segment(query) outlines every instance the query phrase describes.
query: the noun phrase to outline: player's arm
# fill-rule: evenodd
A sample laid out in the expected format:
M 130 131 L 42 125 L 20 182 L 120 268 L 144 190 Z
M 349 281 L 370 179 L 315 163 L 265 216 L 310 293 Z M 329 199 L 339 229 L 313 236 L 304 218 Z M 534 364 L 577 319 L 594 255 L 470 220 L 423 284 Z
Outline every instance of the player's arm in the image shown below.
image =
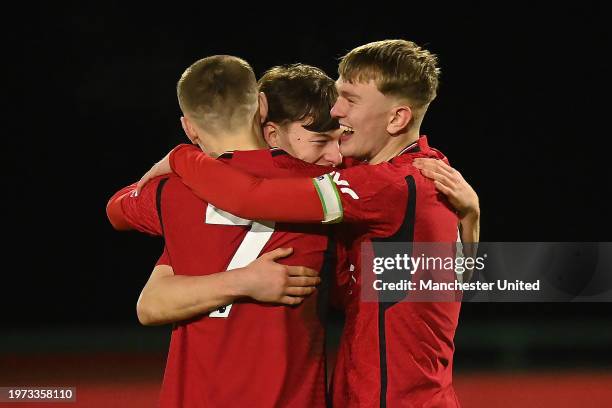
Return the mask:
M 131 225 L 126 218 L 121 205 L 121 202 L 125 196 L 129 196 L 133 190 L 135 186 L 134 184 L 123 188 L 114 194 L 109 200 L 107 204 L 106 209 L 107 217 L 114 229 L 121 231 L 129 230 L 133 229 Z
M 175 275 L 172 266 L 158 262 L 140 295 L 137 305 L 138 320 L 144 325 L 157 325 L 184 320 L 212 311 L 229 304 L 241 298 L 249 298 L 262 302 L 291 305 L 300 304 L 306 296 L 313 293 L 316 285 L 320 282 L 317 271 L 305 267 L 281 265 L 275 261 L 292 253 L 291 249 L 280 248 L 264 254 L 245 267 L 203 276 L 193 276 Z
M 204 154 L 200 150 L 189 145 L 183 145 L 172 151 L 169 157 L 170 167 L 195 194 L 219 208 L 246 219 L 263 219 L 284 222 L 307 222 L 314 223 L 326 220 L 326 216 L 312 179 L 307 177 L 278 179 L 267 179 L 255 177 L 219 161 L 210 158 Z M 336 214 L 329 214 L 327 218 L 335 218 Z
M 135 196 L 136 184 L 125 187 L 114 194 L 108 202 L 106 208 L 107 216 L 112 226 L 117 230 L 136 230 L 153 235 L 162 235 L 162 228 L 159 217 L 157 207 L 157 195 L 159 184 L 164 182 L 162 178 L 158 178 L 153 180 L 145 186 L 137 197 Z
M 373 175 L 370 168 L 375 166 L 357 166 L 313 178 L 309 177 L 268 179 L 253 176 L 207 156 L 194 146 L 182 145 L 175 149 L 146 173 L 138 184 L 143 187 L 153 177 L 173 171 L 200 198 L 226 211 L 246 219 L 263 219 L 281 222 L 332 223 L 344 221 L 366 224 L 379 224 L 384 222 L 387 203 L 395 200 L 402 193 L 394 186 L 396 179 L 390 179 L 383 171 Z
M 478 196 L 474 190 L 458 171 L 441 160 L 433 159 L 419 158 L 414 160 L 414 166 L 420 169 L 423 175 L 433 180 L 437 190 L 446 195 L 449 201 L 457 212 L 460 218 L 460 223 L 461 239 L 464 244 L 464 254 L 468 256 L 476 256 L 476 245 L 479 241 L 480 225 L 480 209 Z
M 317 190 L 311 178 L 264 179 L 255 177 L 208 157 L 198 148 L 192 145 L 179 145 L 146 173 L 137 184 L 137 195 L 153 178 L 174 172 L 200 198 L 237 216 L 248 219 L 263 219 L 281 222 L 303 222 L 307 223 L 332 222 L 342 215 L 322 206 Z

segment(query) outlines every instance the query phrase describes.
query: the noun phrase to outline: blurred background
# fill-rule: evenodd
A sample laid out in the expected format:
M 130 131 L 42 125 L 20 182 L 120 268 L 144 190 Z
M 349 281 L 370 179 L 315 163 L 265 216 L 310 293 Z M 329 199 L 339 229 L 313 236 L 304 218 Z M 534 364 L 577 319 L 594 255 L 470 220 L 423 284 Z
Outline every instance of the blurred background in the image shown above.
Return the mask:
M 366 42 L 390 38 L 408 38 L 438 54 L 443 74 L 437 100 L 431 106 L 422 128 L 432 145 L 443 151 L 479 193 L 482 211 L 482 241 L 610 241 L 611 222 L 608 194 L 610 173 L 605 145 L 610 137 L 610 13 L 604 2 L 575 2 L 569 5 L 460 2 L 448 5 L 351 5 L 287 4 L 285 9 L 259 4 L 221 9 L 202 4 L 138 5 L 112 1 L 101 4 L 21 4 L 4 16 L 6 109 L 4 119 L 3 234 L 5 265 L 0 284 L 0 385 L 77 386 L 77 406 L 154 407 L 165 361 L 171 327 L 147 328 L 137 324 L 135 302 L 163 246 L 161 240 L 133 233 L 117 233 L 109 226 L 104 212 L 107 199 L 121 187 L 134 181 L 183 138 L 174 87 L 183 70 L 197 59 L 214 54 L 233 54 L 249 60 L 258 75 L 274 65 L 298 62 L 319 66 L 335 79 L 338 56 Z M 455 380 L 458 395 L 464 407 L 608 407 L 612 398 L 612 303 L 470 303 L 464 304 L 456 337 Z

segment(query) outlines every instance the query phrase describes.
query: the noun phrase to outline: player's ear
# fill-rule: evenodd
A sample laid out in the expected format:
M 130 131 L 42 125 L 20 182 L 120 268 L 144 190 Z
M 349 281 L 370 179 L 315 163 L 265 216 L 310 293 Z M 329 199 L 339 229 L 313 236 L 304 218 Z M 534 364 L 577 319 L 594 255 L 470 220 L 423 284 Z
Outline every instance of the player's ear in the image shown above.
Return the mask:
M 393 108 L 389 116 L 387 127 L 387 131 L 392 135 L 396 135 L 405 131 L 408 127 L 413 117 L 413 113 L 411 108 L 405 104 L 401 106 L 397 106 Z
M 186 117 L 185 116 L 181 116 L 180 120 L 184 131 L 187 136 L 192 143 L 197 145 L 199 141 L 199 137 L 197 131 L 193 125 L 193 123 Z
M 266 122 L 267 118 L 268 110 L 268 103 L 266 95 L 262 92 L 260 92 L 258 96 L 259 102 L 259 110 L 260 122 L 262 125 Z
M 262 128 L 264 138 L 267 144 L 271 147 L 279 147 L 278 141 L 279 135 L 278 126 L 273 122 L 265 122 Z

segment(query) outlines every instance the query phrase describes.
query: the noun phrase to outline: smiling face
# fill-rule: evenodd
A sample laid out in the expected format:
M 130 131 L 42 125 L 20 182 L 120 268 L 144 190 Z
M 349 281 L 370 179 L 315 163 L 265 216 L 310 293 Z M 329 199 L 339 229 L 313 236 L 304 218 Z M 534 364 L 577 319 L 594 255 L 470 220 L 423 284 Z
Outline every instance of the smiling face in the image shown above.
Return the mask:
M 374 163 L 387 160 L 397 153 L 410 142 L 418 138 L 420 125 L 428 106 L 436 96 L 440 71 L 434 54 L 410 41 L 399 39 L 391 39 L 366 44 L 355 48 L 342 57 L 338 69 L 339 79 L 336 83 L 339 97 L 331 112 L 343 127 L 344 132 L 341 139 L 341 153 L 345 156 L 353 157 Z
M 278 147 L 284 150 L 291 155 L 297 158 L 307 162 L 325 166 L 335 166 L 341 163 L 342 159 L 339 149 L 339 141 L 341 130 L 337 129 L 324 132 L 316 132 L 305 129 L 309 121 L 304 120 L 300 121 L 296 121 L 281 125 L 269 122 L 264 125 L 264 136 L 269 145 Z
M 341 160 L 338 143 L 341 132 L 337 121 L 331 117 L 330 110 L 337 98 L 337 93 L 334 81 L 318 68 L 303 64 L 290 65 L 273 67 L 266 72 L 259 81 L 260 90 L 266 97 L 268 108 L 267 121 L 263 127 L 264 136 L 269 146 L 281 148 L 293 156 L 310 163 L 327 166 L 340 164 Z
M 340 151 L 343 156 L 351 157 L 362 160 L 368 160 L 376 155 L 388 142 L 391 137 L 387 130 L 388 123 L 393 114 L 392 110 L 394 100 L 381 93 L 373 81 L 365 83 L 352 83 L 344 81 L 342 77 L 336 83 L 339 96 L 331 111 L 331 115 L 338 120 L 343 131 L 340 140 Z

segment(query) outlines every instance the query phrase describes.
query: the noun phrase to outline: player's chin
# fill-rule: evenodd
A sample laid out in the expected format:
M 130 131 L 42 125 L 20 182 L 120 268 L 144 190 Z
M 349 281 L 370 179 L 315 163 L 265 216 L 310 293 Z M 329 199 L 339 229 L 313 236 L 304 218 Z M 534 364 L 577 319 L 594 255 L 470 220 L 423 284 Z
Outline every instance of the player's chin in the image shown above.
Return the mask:
M 351 148 L 350 144 L 341 144 L 339 150 L 340 150 L 340 154 L 344 157 L 352 157 L 354 154 L 354 149 Z
M 355 153 L 354 144 L 351 139 L 352 138 L 348 138 L 348 139 L 341 142 L 339 146 L 339 149 L 342 156 L 347 157 L 352 157 Z

